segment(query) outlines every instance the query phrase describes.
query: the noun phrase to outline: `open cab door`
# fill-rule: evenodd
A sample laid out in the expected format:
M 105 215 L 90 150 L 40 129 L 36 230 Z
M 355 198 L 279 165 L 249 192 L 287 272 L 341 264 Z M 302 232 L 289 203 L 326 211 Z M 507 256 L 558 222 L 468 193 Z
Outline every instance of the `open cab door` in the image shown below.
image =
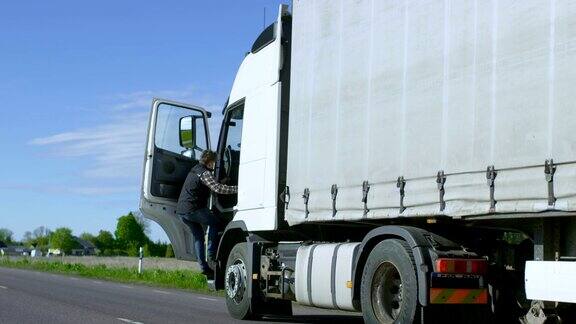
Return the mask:
M 197 164 L 202 152 L 210 147 L 208 124 L 207 120 L 210 116 L 209 112 L 200 107 L 154 98 L 149 123 L 140 204 L 140 209 L 145 217 L 154 221 L 160 225 L 167 234 L 172 244 L 174 252 L 177 258 L 191 260 L 195 259 L 192 234 L 176 213 L 177 201 L 184 182 L 191 168 Z

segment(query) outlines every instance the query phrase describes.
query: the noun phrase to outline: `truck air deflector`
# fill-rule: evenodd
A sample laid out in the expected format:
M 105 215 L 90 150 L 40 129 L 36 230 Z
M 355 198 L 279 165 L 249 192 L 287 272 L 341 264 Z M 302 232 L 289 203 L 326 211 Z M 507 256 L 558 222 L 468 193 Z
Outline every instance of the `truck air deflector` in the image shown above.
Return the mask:
M 258 37 L 253 44 L 251 49 L 251 53 L 254 54 L 256 53 L 271 43 L 276 39 L 276 30 L 277 30 L 276 26 L 276 22 L 267 27 Z

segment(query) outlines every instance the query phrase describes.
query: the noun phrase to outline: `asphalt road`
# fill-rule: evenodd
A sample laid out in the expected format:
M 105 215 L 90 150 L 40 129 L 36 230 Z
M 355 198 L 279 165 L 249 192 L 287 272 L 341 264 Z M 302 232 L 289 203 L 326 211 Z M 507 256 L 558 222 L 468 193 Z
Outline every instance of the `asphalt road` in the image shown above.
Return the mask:
M 227 313 L 224 298 L 192 293 L 186 291 L 117 283 L 23 270 L 0 268 L 0 323 L 83 323 L 145 323 L 251 323 L 244 321 L 234 321 Z M 299 306 L 294 306 L 294 315 L 291 319 L 275 318 L 267 318 L 262 322 L 293 323 L 362 323 L 362 317 L 353 313 L 336 312 Z

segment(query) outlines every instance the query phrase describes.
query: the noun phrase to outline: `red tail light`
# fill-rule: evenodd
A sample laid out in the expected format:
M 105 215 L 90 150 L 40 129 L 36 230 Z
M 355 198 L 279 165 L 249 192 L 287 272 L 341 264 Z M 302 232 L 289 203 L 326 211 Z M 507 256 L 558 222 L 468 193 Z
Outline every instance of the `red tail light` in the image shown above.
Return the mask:
M 487 271 L 487 261 L 484 259 L 461 259 L 445 258 L 441 258 L 436 261 L 436 271 L 442 273 L 458 273 L 481 274 L 485 274 Z

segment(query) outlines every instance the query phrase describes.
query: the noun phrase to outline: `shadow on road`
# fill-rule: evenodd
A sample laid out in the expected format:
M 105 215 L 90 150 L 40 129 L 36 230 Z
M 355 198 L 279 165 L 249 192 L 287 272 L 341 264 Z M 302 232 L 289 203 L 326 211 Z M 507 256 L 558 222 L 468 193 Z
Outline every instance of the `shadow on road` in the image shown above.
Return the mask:
M 274 317 L 264 317 L 264 320 L 268 322 L 279 323 L 289 322 L 292 323 L 354 323 L 363 323 L 363 319 L 361 315 L 356 316 L 342 315 L 296 315 L 288 318 Z

